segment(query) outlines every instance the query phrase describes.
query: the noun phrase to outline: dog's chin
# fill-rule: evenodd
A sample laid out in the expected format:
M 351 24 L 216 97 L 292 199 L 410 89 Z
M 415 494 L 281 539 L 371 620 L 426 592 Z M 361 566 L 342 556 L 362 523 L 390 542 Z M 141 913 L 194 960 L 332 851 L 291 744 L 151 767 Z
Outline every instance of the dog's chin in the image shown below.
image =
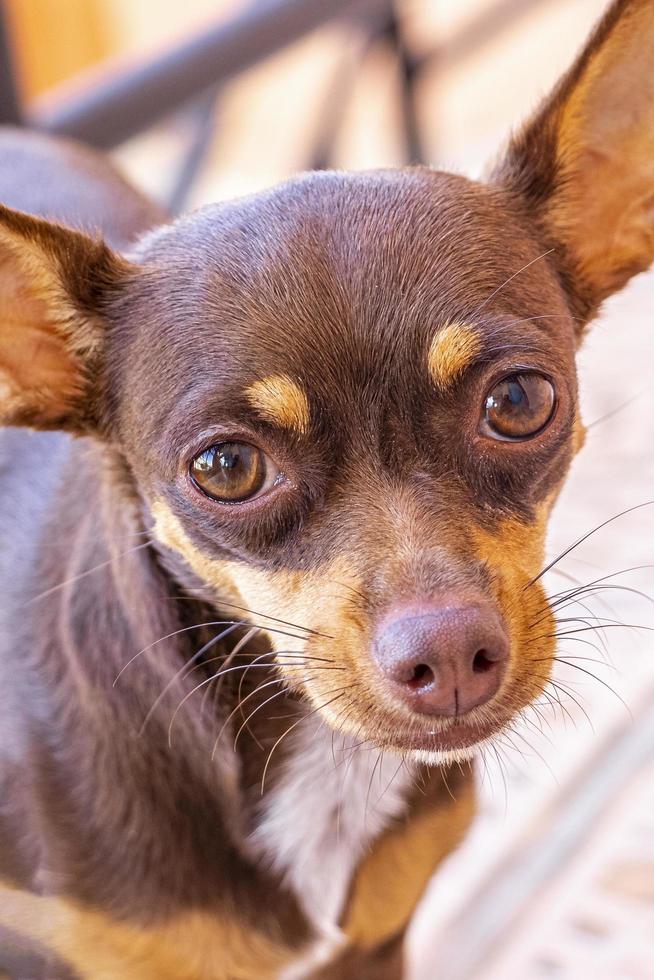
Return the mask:
M 499 735 L 505 723 L 505 720 L 486 721 L 482 724 L 463 718 L 446 723 L 438 718 L 432 728 L 424 727 L 417 731 L 408 732 L 388 730 L 381 735 L 377 733 L 373 740 L 380 748 L 428 765 L 446 765 L 470 761 L 486 745 Z

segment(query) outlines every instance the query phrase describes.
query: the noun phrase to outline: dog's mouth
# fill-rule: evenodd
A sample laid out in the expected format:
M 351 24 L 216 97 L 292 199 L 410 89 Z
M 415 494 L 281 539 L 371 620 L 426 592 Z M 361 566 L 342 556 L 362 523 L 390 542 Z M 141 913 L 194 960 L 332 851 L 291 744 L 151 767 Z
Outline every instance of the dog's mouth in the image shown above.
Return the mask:
M 464 756 L 472 755 L 478 746 L 489 741 L 502 730 L 503 724 L 499 721 L 494 723 L 489 721 L 482 723 L 467 721 L 464 717 L 426 730 L 414 731 L 395 736 L 391 735 L 386 739 L 379 739 L 380 747 L 402 753 L 415 752 L 437 757 L 441 756 L 448 757 L 454 754 Z
M 498 697 L 493 704 L 485 705 L 455 717 L 409 715 L 403 711 L 372 705 L 366 698 L 366 703 L 360 703 L 358 698 L 340 698 L 325 710 L 321 710 L 322 702 L 309 694 L 310 710 L 320 716 L 336 733 L 352 738 L 356 743 L 396 754 L 400 757 L 414 758 L 436 765 L 471 759 L 481 747 L 489 744 L 516 721 L 520 712 L 520 706 L 509 707 L 515 700 L 505 696 Z
M 502 716 L 479 718 L 472 714 L 468 717 L 449 719 L 436 718 L 430 723 L 422 722 L 413 726 L 397 726 L 387 725 L 376 727 L 370 739 L 381 749 L 403 755 L 417 754 L 435 763 L 448 762 L 455 758 L 462 759 L 471 757 L 480 746 L 489 742 L 500 734 L 510 720 Z

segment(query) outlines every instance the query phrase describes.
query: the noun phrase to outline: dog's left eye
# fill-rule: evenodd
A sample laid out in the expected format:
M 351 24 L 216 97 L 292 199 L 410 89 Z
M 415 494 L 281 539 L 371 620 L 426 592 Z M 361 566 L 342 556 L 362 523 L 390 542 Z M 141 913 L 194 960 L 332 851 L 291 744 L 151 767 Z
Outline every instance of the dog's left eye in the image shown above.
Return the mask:
M 556 402 L 554 386 L 546 377 L 534 371 L 509 375 L 494 386 L 485 399 L 481 431 L 495 439 L 516 441 L 526 439 L 536 435 L 545 428 L 553 416 Z
M 192 460 L 189 471 L 193 483 L 208 496 L 223 503 L 237 503 L 259 496 L 273 485 L 282 477 L 274 462 L 255 446 L 247 443 L 231 442 L 223 442 L 210 447 Z

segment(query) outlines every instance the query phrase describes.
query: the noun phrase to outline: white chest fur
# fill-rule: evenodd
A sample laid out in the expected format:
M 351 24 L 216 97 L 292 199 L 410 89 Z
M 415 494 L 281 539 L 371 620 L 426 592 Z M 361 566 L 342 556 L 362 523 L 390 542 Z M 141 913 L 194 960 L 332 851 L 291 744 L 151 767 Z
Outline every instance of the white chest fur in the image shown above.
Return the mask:
M 395 755 L 383 755 L 366 745 L 356 748 L 354 741 L 334 736 L 325 724 L 311 716 L 297 730 L 285 770 L 265 801 L 260 820 L 251 840 L 257 854 L 281 875 L 286 885 L 293 890 L 306 914 L 321 936 L 322 959 L 328 946 L 333 950 L 344 939 L 337 925 L 355 869 L 371 844 L 393 819 L 404 812 L 413 774 Z M 289 972 L 287 977 L 302 976 L 302 972 Z

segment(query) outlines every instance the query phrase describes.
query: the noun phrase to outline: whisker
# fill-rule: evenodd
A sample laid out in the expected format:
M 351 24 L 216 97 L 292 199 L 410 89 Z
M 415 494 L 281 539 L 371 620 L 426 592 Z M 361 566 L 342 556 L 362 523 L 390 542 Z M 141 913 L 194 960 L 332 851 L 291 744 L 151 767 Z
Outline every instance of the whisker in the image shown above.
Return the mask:
M 574 549 L 587 540 L 598 531 L 622 517 L 643 508 L 654 504 L 654 500 L 649 500 L 633 506 L 622 511 L 601 523 L 578 539 L 571 545 L 562 552 L 539 572 L 537 576 L 530 581 L 522 590 L 525 591 L 531 587 L 561 560 L 573 551 Z
M 615 622 L 608 622 L 606 623 L 599 623 L 595 625 L 582 627 L 575 629 L 556 632 L 550 635 L 559 638 L 576 634 L 578 633 L 619 628 L 623 629 L 649 631 L 654 631 L 654 627 L 647 626 L 642 624 L 634 624 Z
M 231 665 L 238 656 L 242 655 L 241 652 L 246 645 L 256 636 L 259 631 L 256 627 L 247 631 L 243 637 L 238 642 L 228 655 L 223 665 L 224 669 Z M 217 704 L 218 698 L 224 682 L 224 676 L 219 676 L 213 692 L 215 706 Z M 206 690 L 203 695 L 201 710 L 203 710 L 207 697 L 211 691 L 211 686 L 207 686 Z M 246 657 L 250 654 L 242 654 Z
M 508 787 L 507 776 L 502 758 L 501 758 L 498 747 L 493 739 L 488 748 L 493 751 L 497 762 L 504 790 L 504 816 L 506 817 L 508 810 Z
M 34 603 L 53 594 L 69 585 L 73 584 L 98 571 L 108 567 L 118 560 L 151 546 L 152 542 L 148 540 L 120 554 L 112 557 L 87 570 L 76 575 L 58 584 L 31 598 L 22 604 L 21 608 L 27 608 Z
M 516 319 L 503 324 L 504 327 L 508 327 L 538 320 L 561 318 L 569 320 L 575 320 L 579 322 L 579 318 L 567 314 L 547 313 L 549 314 L 544 314 Z
M 334 698 L 314 708 L 309 712 L 301 717 L 284 731 L 274 743 L 269 753 L 263 770 L 261 784 L 261 796 L 264 793 L 266 776 L 274 751 L 283 740 L 300 724 L 307 718 L 324 709 L 341 698 L 347 689 L 355 685 L 349 685 L 348 687 L 334 690 L 341 690 Z M 334 692 L 325 692 L 329 694 Z
M 281 635 L 301 640 L 306 639 L 302 636 L 281 630 L 273 629 L 266 625 L 262 626 L 258 626 L 247 621 L 222 620 L 220 621 L 209 621 L 178 629 L 157 639 L 140 650 L 135 654 L 125 663 L 116 676 L 112 685 L 114 687 L 122 675 L 133 662 L 139 657 L 160 643 L 179 635 L 198 629 L 224 625 L 231 626 L 231 625 L 238 626 L 251 627 L 256 626 L 257 629 L 267 632 L 274 632 Z
M 329 639 L 333 639 L 333 637 L 327 634 L 274 617 L 264 613 L 256 612 L 245 606 L 230 602 L 220 599 L 218 605 L 237 609 L 246 612 L 250 615 L 260 619 L 270 620 L 300 631 L 304 633 Z M 264 626 L 262 629 L 272 629 Z
M 624 700 L 612 686 L 599 677 L 593 672 L 584 667 L 583 667 L 576 663 L 568 663 L 568 666 L 578 670 L 599 683 L 618 699 L 627 711 L 630 717 L 633 718 L 632 712 L 628 705 Z
M 237 629 L 239 624 L 232 624 L 227 629 L 222 631 L 206 643 L 187 661 L 183 665 L 180 670 L 176 672 L 157 697 L 147 713 L 139 730 L 139 737 L 143 734 L 148 722 L 167 693 L 176 682 L 180 681 L 192 671 L 193 667 L 206 651 L 210 649 L 217 643 Z
M 237 746 L 238 740 L 243 730 L 248 727 L 251 720 L 258 711 L 262 709 L 269 703 L 276 698 L 288 693 L 285 689 L 276 693 L 255 707 L 249 715 L 244 719 L 235 736 L 233 746 L 235 751 Z M 255 694 L 267 687 L 276 684 L 284 683 L 283 678 L 279 678 L 258 687 L 246 697 L 243 701 L 239 701 L 236 710 L 240 710 L 242 715 L 242 708 L 246 701 Z M 263 748 L 259 742 L 259 748 Z
M 620 413 L 630 406 L 650 390 L 650 386 L 645 386 L 638 391 L 628 399 L 598 418 L 594 420 L 585 427 L 588 431 L 592 429 Z
M 498 294 L 511 282 L 534 264 L 556 250 L 554 248 L 550 248 L 531 260 L 510 276 L 487 297 L 476 309 L 471 316 L 473 320 L 490 302 Z
M 592 721 L 588 713 L 582 704 L 573 692 L 571 692 L 568 686 L 558 679 L 555 682 L 551 677 L 548 681 L 549 685 L 557 691 L 561 691 L 567 697 L 572 701 L 583 714 L 588 722 L 592 732 L 595 733 L 595 729 Z
M 383 749 L 378 752 L 377 758 L 373 766 L 370 777 L 364 807 L 364 827 L 367 827 L 367 817 L 369 801 L 375 774 L 382 761 L 383 755 L 384 754 Z
M 270 654 L 262 654 L 251 663 L 230 667 L 222 670 L 203 680 L 186 693 L 177 706 L 171 718 L 168 728 L 168 744 L 171 745 L 171 735 L 173 726 L 176 718 L 183 706 L 193 694 L 203 687 L 216 681 L 216 679 L 224 674 L 242 670 L 246 671 L 254 669 L 261 669 L 268 670 L 275 669 L 279 664 L 275 661 L 268 664 L 257 663 L 257 661 Z M 296 667 L 303 666 L 292 662 L 283 664 L 285 666 Z

